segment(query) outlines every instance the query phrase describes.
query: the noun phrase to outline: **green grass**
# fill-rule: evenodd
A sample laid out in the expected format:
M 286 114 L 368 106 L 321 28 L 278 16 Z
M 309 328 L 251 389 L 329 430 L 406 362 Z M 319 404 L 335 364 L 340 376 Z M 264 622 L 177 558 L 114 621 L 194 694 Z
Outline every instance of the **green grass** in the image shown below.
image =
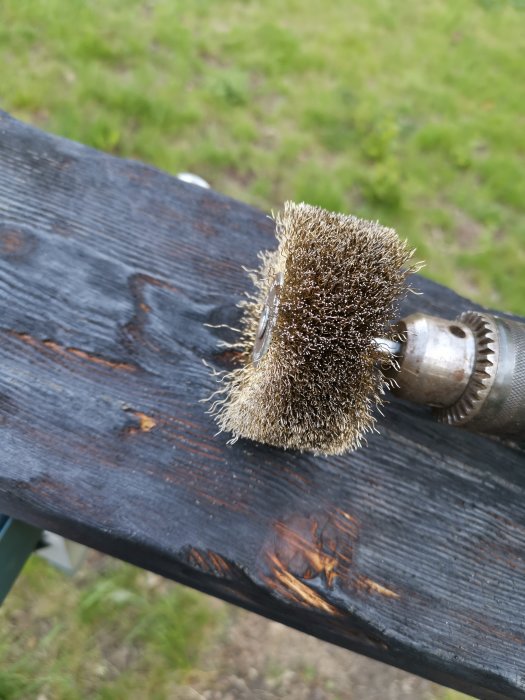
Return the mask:
M 436 700 L 473 700 L 468 696 L 453 690 L 448 689 L 444 691 L 444 693 Z
M 349 4 L 331 0 L 321 3 L 236 0 L 198 0 L 194 2 L 117 0 L 89 4 L 81 0 L 4 0 L 0 7 L 0 103 L 3 108 L 46 129 L 121 155 L 141 159 L 172 172 L 189 169 L 209 179 L 215 188 L 269 210 L 290 197 L 380 220 L 410 239 L 427 263 L 425 273 L 476 299 L 504 309 L 523 311 L 525 254 L 525 123 L 520 87 L 525 81 L 525 2 L 521 0 L 461 0 L 455 3 L 409 0 L 395 6 L 385 0 L 363 0 Z
M 381 221 L 408 237 L 426 263 L 425 273 L 488 305 L 523 313 L 525 290 L 525 121 L 521 88 L 525 83 L 525 0 L 404 1 L 360 0 L 353 3 L 257 0 L 107 0 L 97 3 L 80 0 L 3 0 L 0 6 L 0 107 L 45 129 L 122 156 L 141 159 L 173 173 L 186 169 L 204 176 L 218 190 L 269 210 L 278 208 L 285 199 L 302 200 Z M 190 666 L 201 645 L 209 614 L 203 599 L 175 586 L 160 595 L 143 586 L 145 573 L 119 566 L 76 585 L 33 561 L 0 617 L 0 700 L 35 698 L 40 692 L 53 699 L 162 697 L 174 676 Z M 130 653 L 125 674 L 117 661 L 109 662 L 105 651 L 123 646 Z
M 41 696 L 54 700 L 145 700 L 161 700 L 170 696 L 170 688 L 184 681 L 185 674 L 191 670 L 209 635 L 220 622 L 221 615 L 211 609 L 206 597 L 130 566 L 101 557 L 90 560 L 80 576 L 70 579 L 33 556 L 0 612 L 0 700 L 32 700 Z

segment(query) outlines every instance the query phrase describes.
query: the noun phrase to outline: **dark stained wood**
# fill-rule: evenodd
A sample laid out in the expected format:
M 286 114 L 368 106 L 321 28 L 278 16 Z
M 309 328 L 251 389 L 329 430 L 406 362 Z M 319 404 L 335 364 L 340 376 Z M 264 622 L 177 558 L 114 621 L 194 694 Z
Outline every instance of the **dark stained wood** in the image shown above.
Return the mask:
M 218 368 L 230 367 L 233 353 L 218 348 L 218 341 L 232 338 L 228 331 L 204 324 L 236 324 L 239 316 L 236 304 L 250 284 L 241 267 L 255 267 L 258 250 L 275 246 L 272 222 L 262 213 L 219 194 L 193 187 L 144 165 L 111 157 L 22 125 L 4 114 L 0 115 L 0 409 L 2 452 L 0 467 L 0 510 L 323 638 L 483 698 L 525 698 L 525 453 L 517 446 L 435 424 L 428 411 L 393 399 L 368 447 L 348 456 L 326 459 L 280 451 L 244 441 L 228 447 L 200 402 L 216 388 L 203 360 Z M 439 285 L 418 277 L 423 296 L 410 295 L 402 311 L 423 310 L 450 317 L 473 305 Z

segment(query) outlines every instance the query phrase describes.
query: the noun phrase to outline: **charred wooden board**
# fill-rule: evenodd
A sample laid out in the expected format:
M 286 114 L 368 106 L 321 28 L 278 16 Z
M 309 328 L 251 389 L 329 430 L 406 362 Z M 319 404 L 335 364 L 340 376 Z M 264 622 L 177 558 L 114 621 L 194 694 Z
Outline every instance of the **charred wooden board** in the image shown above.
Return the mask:
M 237 304 L 250 283 L 242 268 L 256 266 L 258 250 L 275 247 L 273 223 L 262 213 L 216 193 L 190 186 L 147 166 L 111 157 L 23 125 L 4 114 L 0 115 L 0 417 L 1 425 L 0 510 L 346 647 L 485 698 L 525 698 L 525 453 L 517 446 L 435 424 L 427 410 L 393 400 L 367 448 L 343 457 L 326 459 L 286 452 L 243 441 L 228 447 L 200 402 L 216 388 L 203 360 L 218 368 L 230 367 L 235 358 L 217 343 L 231 338 L 228 331 L 207 326 L 238 323 Z M 409 296 L 403 312 L 422 310 L 451 318 L 472 304 L 438 285 L 419 277 L 422 296 Z

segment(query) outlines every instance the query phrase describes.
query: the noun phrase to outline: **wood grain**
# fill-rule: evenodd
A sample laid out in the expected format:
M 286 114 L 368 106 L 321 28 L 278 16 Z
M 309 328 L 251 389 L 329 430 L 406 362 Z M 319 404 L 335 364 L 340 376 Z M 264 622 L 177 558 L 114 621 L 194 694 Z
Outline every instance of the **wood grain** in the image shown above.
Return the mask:
M 202 190 L 146 166 L 112 157 L 43 133 L 0 114 L 0 420 L 2 451 L 0 471 L 0 510 L 328 640 L 484 698 L 525 698 L 525 453 L 520 447 L 436 424 L 426 410 L 393 399 L 368 447 L 345 457 L 322 458 L 280 451 L 244 441 L 228 447 L 200 402 L 214 390 L 214 381 L 202 360 L 217 368 L 230 367 L 235 355 L 217 346 L 230 332 L 204 324 L 237 324 L 239 313 L 236 304 L 250 284 L 242 268 L 256 266 L 258 250 L 275 247 L 272 223 L 264 214 L 212 191 Z M 423 296 L 410 296 L 402 311 L 422 310 L 450 317 L 474 305 L 435 283 L 417 278 Z

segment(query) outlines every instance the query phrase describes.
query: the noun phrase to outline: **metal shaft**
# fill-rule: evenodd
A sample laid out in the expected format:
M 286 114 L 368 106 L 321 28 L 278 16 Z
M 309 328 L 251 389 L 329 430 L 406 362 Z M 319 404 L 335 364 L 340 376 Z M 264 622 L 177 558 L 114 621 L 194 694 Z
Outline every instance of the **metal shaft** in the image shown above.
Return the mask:
M 374 338 L 374 341 L 380 351 L 386 360 L 400 355 L 402 351 L 403 345 L 400 341 L 393 340 L 385 338 Z

